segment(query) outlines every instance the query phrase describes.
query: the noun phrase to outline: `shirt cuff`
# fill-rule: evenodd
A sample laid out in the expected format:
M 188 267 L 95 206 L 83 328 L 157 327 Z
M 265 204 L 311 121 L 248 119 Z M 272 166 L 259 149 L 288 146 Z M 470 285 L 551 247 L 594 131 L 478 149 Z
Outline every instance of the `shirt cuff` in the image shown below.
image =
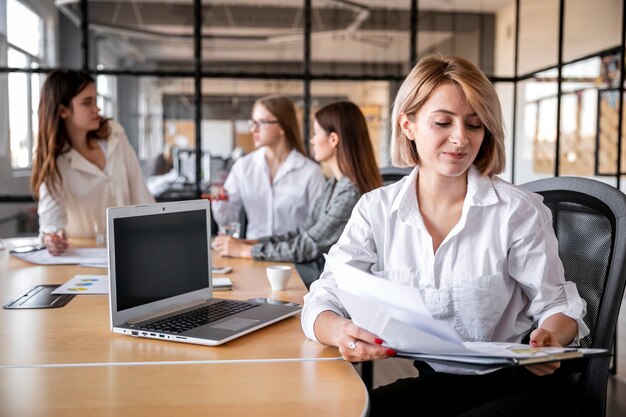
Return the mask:
M 570 318 L 576 322 L 578 326 L 578 331 L 576 335 L 570 344 L 570 346 L 578 346 L 581 339 L 589 334 L 590 332 L 582 317 L 582 316 L 574 314 L 565 306 L 558 306 L 560 307 L 555 307 L 543 313 L 541 317 L 538 322 L 538 327 L 541 327 L 544 321 L 550 317 L 556 314 L 563 314 Z
M 329 303 L 323 303 L 311 307 L 307 309 L 306 314 L 301 314 L 301 325 L 304 332 L 307 337 L 312 340 L 319 342 L 315 335 L 314 328 L 315 322 L 320 314 L 325 311 L 331 311 L 335 313 L 340 317 L 344 317 L 344 314 L 336 307 Z
M 256 260 L 264 260 L 267 258 L 266 257 L 262 250 L 263 246 L 263 244 L 261 243 L 257 243 L 252 246 L 251 251 L 251 257 Z

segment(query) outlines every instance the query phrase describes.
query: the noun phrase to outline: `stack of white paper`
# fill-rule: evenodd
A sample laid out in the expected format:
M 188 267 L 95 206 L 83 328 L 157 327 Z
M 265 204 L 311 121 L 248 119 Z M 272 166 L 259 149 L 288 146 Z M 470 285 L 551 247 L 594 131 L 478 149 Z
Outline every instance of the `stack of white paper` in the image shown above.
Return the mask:
M 53 256 L 45 249 L 23 253 L 12 253 L 12 255 L 25 261 L 36 264 L 45 265 L 79 264 L 82 266 L 90 267 L 107 268 L 108 264 L 107 253 L 107 248 L 70 248 L 61 255 L 57 256 Z
M 447 323 L 433 318 L 429 312 L 417 288 L 392 282 L 372 275 L 327 257 L 326 261 L 332 272 L 338 288 L 332 290 L 343 304 L 356 325 L 373 333 L 384 340 L 384 344 L 396 350 L 400 356 L 411 357 L 428 361 L 435 369 L 450 371 L 449 366 L 435 365 L 428 360 L 461 362 L 472 365 L 472 369 L 466 369 L 464 373 L 481 373 L 494 370 L 508 364 L 522 363 L 521 359 L 532 359 L 557 360 L 605 352 L 597 349 L 555 348 L 531 348 L 527 345 L 507 343 L 463 342 L 455 330 L 449 327 Z M 557 359 L 556 354 L 564 354 Z

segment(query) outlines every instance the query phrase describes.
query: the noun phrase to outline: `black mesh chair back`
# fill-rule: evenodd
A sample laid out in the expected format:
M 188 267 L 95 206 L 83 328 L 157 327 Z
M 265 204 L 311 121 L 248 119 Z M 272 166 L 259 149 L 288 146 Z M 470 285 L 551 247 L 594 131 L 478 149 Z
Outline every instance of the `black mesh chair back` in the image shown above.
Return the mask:
M 579 293 L 587 304 L 587 313 L 584 319 L 591 332 L 579 342 L 582 347 L 611 350 L 626 280 L 624 262 L 626 251 L 626 197 L 621 191 L 604 183 L 586 178 L 568 177 L 559 177 L 533 181 L 522 186 L 543 196 L 545 205 L 552 211 L 554 231 L 559 242 L 559 254 L 563 264 L 566 279 L 575 283 Z M 579 390 L 577 412 L 581 416 L 604 416 L 606 409 L 606 393 L 609 374 L 610 356 L 562 364 L 569 374 L 574 389 Z
M 239 217 L 240 227 L 240 234 L 239 238 L 242 239 L 246 239 L 248 222 L 247 215 L 247 214 L 244 207 L 242 207 L 240 213 Z
M 395 182 L 399 180 L 410 173 L 414 168 L 399 168 L 390 166 L 380 168 L 380 173 L 383 180 L 383 185 L 388 185 Z

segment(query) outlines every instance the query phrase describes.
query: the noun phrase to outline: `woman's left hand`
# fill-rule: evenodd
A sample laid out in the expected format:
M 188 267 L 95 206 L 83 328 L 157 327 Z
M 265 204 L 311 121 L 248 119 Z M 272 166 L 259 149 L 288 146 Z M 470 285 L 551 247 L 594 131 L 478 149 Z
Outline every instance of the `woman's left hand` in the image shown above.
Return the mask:
M 542 328 L 538 328 L 533 331 L 530 336 L 530 347 L 562 347 L 554 334 L 549 330 Z M 527 366 L 526 368 L 535 375 L 542 376 L 554 373 L 560 366 L 560 362 L 549 362 L 549 363 Z
M 212 244 L 212 248 L 216 250 L 220 255 L 224 257 L 251 258 L 251 250 L 252 246 L 244 241 L 234 238 L 230 236 L 222 235 L 218 235 L 214 240 Z

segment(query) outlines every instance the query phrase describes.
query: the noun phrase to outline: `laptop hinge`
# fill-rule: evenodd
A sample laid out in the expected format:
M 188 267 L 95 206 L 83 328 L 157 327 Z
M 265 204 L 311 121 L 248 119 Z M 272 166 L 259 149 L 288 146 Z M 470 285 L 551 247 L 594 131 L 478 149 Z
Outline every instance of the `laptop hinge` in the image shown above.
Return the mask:
M 149 320 L 176 312 L 191 308 L 205 304 L 208 300 L 200 300 L 184 304 L 177 304 L 173 306 L 170 306 L 159 309 L 147 314 L 127 321 L 128 324 L 132 325 L 140 323 Z

